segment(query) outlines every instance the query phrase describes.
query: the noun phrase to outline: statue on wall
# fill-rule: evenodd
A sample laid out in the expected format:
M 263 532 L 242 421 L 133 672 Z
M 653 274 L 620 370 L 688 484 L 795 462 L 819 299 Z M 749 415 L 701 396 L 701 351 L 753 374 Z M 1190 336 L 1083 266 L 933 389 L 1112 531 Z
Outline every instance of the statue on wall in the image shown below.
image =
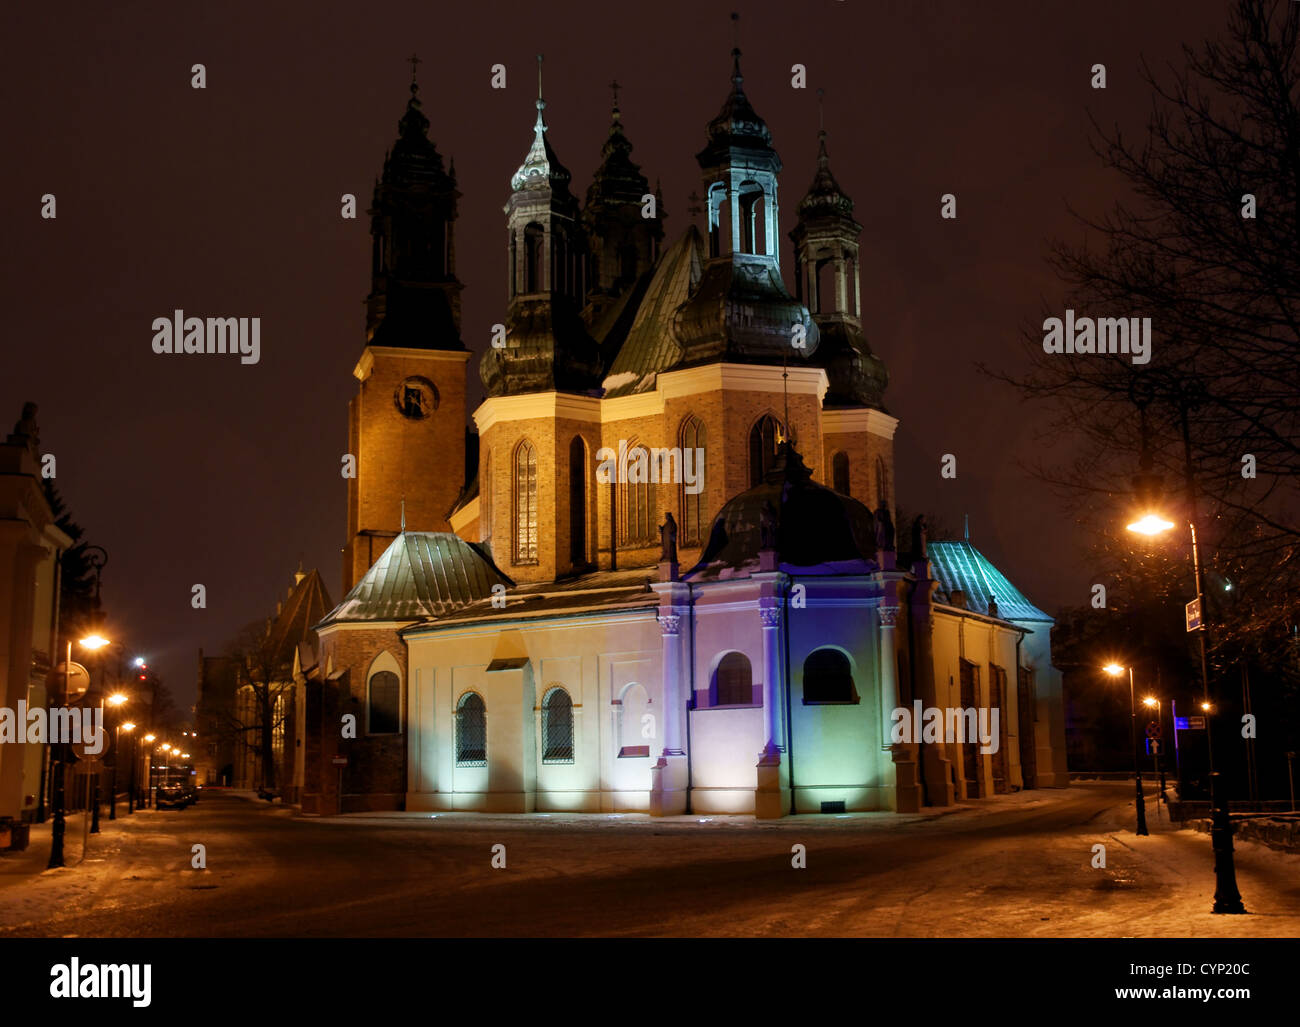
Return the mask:
M 659 530 L 661 537 L 661 562 L 669 562 L 674 563 L 678 560 L 677 549 L 677 526 L 672 513 L 668 510 L 665 514 L 665 519 Z

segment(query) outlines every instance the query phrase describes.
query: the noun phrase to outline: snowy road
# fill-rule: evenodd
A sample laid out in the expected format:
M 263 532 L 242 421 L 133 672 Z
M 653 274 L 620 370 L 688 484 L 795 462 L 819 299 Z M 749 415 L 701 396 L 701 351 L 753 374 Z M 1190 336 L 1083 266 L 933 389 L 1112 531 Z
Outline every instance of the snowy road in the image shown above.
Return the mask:
M 1150 802 L 1151 837 L 1135 838 L 1126 784 L 1087 782 L 1065 790 L 1001 796 L 942 814 L 821 816 L 757 823 L 750 818 L 540 817 L 517 818 L 415 814 L 305 818 L 232 796 L 213 795 L 186 811 L 146 812 L 108 822 L 80 864 L 80 818 L 69 818 L 68 868 L 31 875 L 48 856 L 48 825 L 38 830 L 29 853 L 0 860 L 0 936 L 442 936 L 1295 937 L 1300 935 L 1300 859 L 1250 842 L 1237 844 L 1238 881 L 1250 916 L 1212 916 L 1213 873 L 1209 836 L 1158 824 Z M 207 870 L 190 868 L 194 844 L 205 846 Z M 1091 867 L 1093 845 L 1106 846 L 1106 869 Z M 791 867 L 794 845 L 806 846 L 806 870 Z M 493 868 L 493 846 L 505 845 L 505 868 Z

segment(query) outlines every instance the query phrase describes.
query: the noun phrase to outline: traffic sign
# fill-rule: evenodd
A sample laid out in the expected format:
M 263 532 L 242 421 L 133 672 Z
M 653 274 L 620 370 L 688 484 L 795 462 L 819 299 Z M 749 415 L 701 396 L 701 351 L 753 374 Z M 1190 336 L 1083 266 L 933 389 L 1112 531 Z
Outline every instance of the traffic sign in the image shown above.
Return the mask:
M 347 765 L 349 759 L 345 756 L 334 756 L 331 761 L 333 765 L 342 767 Z
M 1198 716 L 1188 717 L 1188 727 L 1192 730 L 1205 730 L 1205 718 Z
M 1175 730 L 1189 730 L 1189 718 L 1183 717 L 1174 719 Z
M 51 683 L 50 696 L 55 696 L 61 692 L 66 682 L 67 690 L 65 704 L 71 704 L 77 701 L 88 691 L 90 683 L 89 671 L 83 666 L 75 661 L 71 663 L 61 662 L 55 667 L 53 673 L 55 680 Z
M 1161 751 L 1162 742 L 1158 739 L 1152 738 L 1146 738 L 1146 753 L 1152 755 L 1158 755 Z
M 1185 610 L 1186 624 L 1186 630 L 1190 632 L 1201 629 L 1202 625 L 1202 610 L 1200 597 L 1186 604 Z
M 72 765 L 74 775 L 87 776 L 92 776 L 98 773 L 104 769 L 104 764 L 98 758 L 82 758 Z
M 1156 721 L 1150 721 L 1146 729 L 1146 734 L 1148 738 L 1158 739 L 1162 737 L 1162 725 Z

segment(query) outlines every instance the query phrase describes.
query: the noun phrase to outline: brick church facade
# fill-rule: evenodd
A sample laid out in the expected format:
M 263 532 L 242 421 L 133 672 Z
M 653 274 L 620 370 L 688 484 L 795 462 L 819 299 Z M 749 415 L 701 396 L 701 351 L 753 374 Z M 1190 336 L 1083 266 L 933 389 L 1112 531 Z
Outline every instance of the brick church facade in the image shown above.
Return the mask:
M 510 180 L 506 216 L 508 302 L 491 344 L 476 361 L 487 398 L 471 412 L 455 259 L 458 181 L 433 145 L 415 83 L 370 208 L 373 248 L 367 329 L 348 421 L 349 480 L 342 599 L 300 653 L 304 809 L 421 809 L 785 813 L 920 807 L 1019 788 L 1066 785 L 1059 676 L 1050 663 L 1050 622 L 967 542 L 929 542 L 922 522 L 901 545 L 894 530 L 894 435 L 898 422 L 883 405 L 888 373 L 865 339 L 854 205 L 831 172 L 825 131 L 818 140 L 817 170 L 789 234 L 793 290 L 782 276 L 779 193 L 781 160 L 744 87 L 739 50 L 732 53 L 730 90 L 697 155 L 703 190 L 685 233 L 664 239 L 662 198 L 636 164 L 616 100 L 599 163 L 582 203 L 553 147 L 540 94 L 526 156 Z M 895 709 L 930 706 L 998 710 L 995 743 L 897 737 Z

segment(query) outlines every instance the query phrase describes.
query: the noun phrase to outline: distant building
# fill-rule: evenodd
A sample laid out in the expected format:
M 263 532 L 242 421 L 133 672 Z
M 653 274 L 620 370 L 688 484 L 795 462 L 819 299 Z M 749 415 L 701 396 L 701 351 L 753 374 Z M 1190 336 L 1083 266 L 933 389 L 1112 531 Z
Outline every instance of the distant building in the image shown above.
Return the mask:
M 297 802 L 302 788 L 304 751 L 302 742 L 304 691 L 299 648 L 315 643 L 313 627 L 333 605 L 318 572 L 299 569 L 284 601 L 277 605 L 275 618 L 268 620 L 265 634 L 257 639 L 242 639 L 245 645 L 256 646 L 257 651 L 206 657 L 200 649 L 196 730 L 201 743 L 196 764 L 199 782 L 248 789 L 264 787 L 269 781 L 261 754 L 263 709 L 257 689 L 250 683 L 247 665 L 252 665 L 261 685 L 264 666 L 272 668 L 265 690 L 270 699 L 272 779 L 275 788 L 286 802 Z
M 745 92 L 736 50 L 727 100 L 706 127 L 699 220 L 663 248 L 664 203 L 633 161 L 617 100 L 599 166 L 581 205 L 554 150 L 539 97 L 531 145 L 512 179 L 506 205 L 508 298 L 501 329 L 478 363 L 487 398 L 474 412 L 478 453 L 464 482 L 468 350 L 462 340 L 454 239 L 458 184 L 431 142 L 415 85 L 371 204 L 372 286 L 347 442 L 358 472 L 349 482 L 343 601 L 317 624 L 319 645 L 302 650 L 307 700 L 303 808 L 751 812 L 764 817 L 833 810 L 912 810 L 1019 788 L 1066 785 L 1059 676 L 1051 666 L 1048 619 L 966 542 L 927 544 L 923 525 L 915 525 L 911 567 L 898 566 L 894 524 L 894 418 L 883 405 L 888 372 L 865 340 L 854 205 L 833 176 L 823 131 L 813 182 L 796 208 L 793 294 L 782 279 L 778 225 L 780 157 Z M 895 712 L 915 708 L 978 712 L 995 732 L 987 743 L 894 736 Z
M 53 667 L 63 662 L 59 634 L 60 554 L 72 545 L 72 540 L 56 526 L 44 492 L 35 404 L 27 403 L 16 426 L 0 447 L 0 705 L 16 716 L 21 701 L 28 710 L 48 705 L 47 687 Z M 48 751 L 45 745 L 8 740 L 0 745 L 0 825 L 7 821 L 26 823 L 36 818 L 45 781 Z

